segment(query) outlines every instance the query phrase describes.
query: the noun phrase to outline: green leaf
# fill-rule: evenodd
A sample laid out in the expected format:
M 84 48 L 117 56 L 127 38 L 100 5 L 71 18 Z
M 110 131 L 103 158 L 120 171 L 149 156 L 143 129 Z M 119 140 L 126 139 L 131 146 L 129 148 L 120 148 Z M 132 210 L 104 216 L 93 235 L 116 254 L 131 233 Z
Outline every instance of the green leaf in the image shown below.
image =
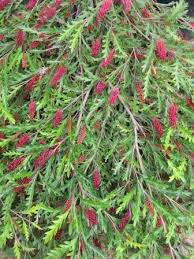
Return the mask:
M 54 237 L 57 232 L 58 229 L 60 229 L 63 223 L 66 220 L 68 213 L 67 211 L 66 213 L 59 215 L 55 221 L 52 222 L 54 223 L 50 226 L 49 226 L 48 230 L 49 229 L 46 233 L 44 239 L 44 243 L 46 244 Z

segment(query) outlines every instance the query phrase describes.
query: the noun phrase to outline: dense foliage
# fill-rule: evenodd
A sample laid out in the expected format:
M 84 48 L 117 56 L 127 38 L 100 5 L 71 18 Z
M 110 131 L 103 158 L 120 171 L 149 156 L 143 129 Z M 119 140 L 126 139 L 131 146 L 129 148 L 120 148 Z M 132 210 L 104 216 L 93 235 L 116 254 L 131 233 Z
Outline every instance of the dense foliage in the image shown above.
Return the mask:
M 192 201 L 194 148 L 194 89 L 193 85 L 194 49 L 192 42 L 184 40 L 183 29 L 193 29 L 193 22 L 186 16 L 187 6 L 183 0 L 172 7 L 159 4 L 149 0 L 105 0 L 101 1 L 81 0 L 27 0 L 0 0 L 0 97 L 0 148 L 1 161 L 0 171 L 0 249 L 9 255 L 13 255 L 17 258 L 132 258 L 183 258 L 183 236 L 191 232 L 194 218 Z M 192 251 L 187 248 L 188 256 L 192 256 Z

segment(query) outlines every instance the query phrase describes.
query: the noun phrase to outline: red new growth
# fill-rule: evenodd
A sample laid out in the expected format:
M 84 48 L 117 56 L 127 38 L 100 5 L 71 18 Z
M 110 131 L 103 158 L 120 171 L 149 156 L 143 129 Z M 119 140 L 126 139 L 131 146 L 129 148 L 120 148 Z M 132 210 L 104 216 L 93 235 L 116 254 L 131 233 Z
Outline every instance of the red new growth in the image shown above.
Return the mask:
M 100 67 L 106 68 L 104 67 L 106 67 L 110 64 L 114 57 L 115 52 L 113 48 L 112 50 L 110 50 L 107 57 L 102 59 L 101 64 L 100 62 Z
M 174 128 L 175 127 L 177 123 L 177 119 L 178 107 L 173 103 L 171 103 L 168 110 L 169 124 L 171 128 Z
M 153 118 L 152 121 L 153 128 L 154 128 L 156 132 L 159 136 L 160 137 L 162 137 L 163 133 L 164 132 L 161 124 L 159 119 L 157 118 Z
M 101 47 L 101 40 L 99 39 L 94 40 L 92 43 L 91 50 L 91 54 L 94 58 L 95 57 L 98 55 L 99 50 Z
M 67 68 L 66 68 L 62 65 L 60 66 L 56 69 L 55 73 L 52 78 L 50 82 L 50 85 L 54 88 L 56 88 L 59 82 L 64 75 L 65 74 L 67 73 Z
M 98 82 L 95 89 L 95 93 L 98 94 L 102 93 L 105 88 L 106 88 L 106 84 L 104 82 L 100 81 L 101 82 Z
M 54 127 L 58 127 L 60 125 L 62 118 L 63 114 L 63 110 L 61 109 L 57 110 L 57 111 L 54 116 L 53 121 L 53 125 Z
M 163 39 L 158 39 L 157 41 L 156 39 L 155 45 L 156 55 L 159 59 L 164 60 L 166 60 L 167 56 L 167 52 L 165 44 Z
M 19 30 L 16 32 L 15 41 L 17 47 L 21 47 L 23 45 L 25 38 L 25 33 L 21 30 Z
M 92 177 L 92 181 L 94 189 L 99 189 L 99 188 L 101 184 L 101 176 L 99 171 L 97 169 L 95 172 L 94 170 Z
M 109 105 L 114 105 L 118 98 L 119 94 L 119 88 L 115 87 L 116 88 L 112 88 L 110 92 L 109 101 L 108 99 Z
M 30 10 L 29 11 L 33 9 L 37 3 L 37 0 L 29 0 L 27 4 L 25 6 L 26 10 Z
M 28 112 L 30 120 L 31 121 L 34 119 L 36 110 L 36 105 L 35 101 L 31 101 L 28 106 Z
M 90 225 L 97 225 L 98 224 L 98 220 L 96 214 L 96 212 L 92 209 L 87 209 L 85 212 L 85 216 L 88 221 Z
M 16 144 L 16 148 L 21 148 L 22 147 L 29 142 L 30 138 L 30 134 L 25 134 L 21 136 L 18 140 Z

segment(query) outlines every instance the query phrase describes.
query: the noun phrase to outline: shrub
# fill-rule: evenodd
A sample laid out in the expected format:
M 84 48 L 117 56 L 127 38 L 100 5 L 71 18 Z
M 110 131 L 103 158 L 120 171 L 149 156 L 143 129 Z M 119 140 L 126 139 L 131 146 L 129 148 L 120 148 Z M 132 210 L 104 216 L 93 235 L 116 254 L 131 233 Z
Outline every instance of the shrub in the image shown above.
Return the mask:
M 1 60 L 0 82 L 1 101 L 0 105 L 1 119 L 0 135 L 1 139 L 0 192 L 0 248 L 9 254 L 15 254 L 15 258 L 115 258 L 163 258 L 169 254 L 174 258 L 179 258 L 182 235 L 192 231 L 193 209 L 191 195 L 194 185 L 192 181 L 194 153 L 193 120 L 194 101 L 193 84 L 194 51 L 192 43 L 183 39 L 181 29 L 192 28 L 190 19 L 185 16 L 187 7 L 183 0 L 173 7 L 157 5 L 154 1 L 107 0 L 99 1 L 81 0 L 23 1 L 3 0 L 0 4 L 1 37 L 0 46 Z

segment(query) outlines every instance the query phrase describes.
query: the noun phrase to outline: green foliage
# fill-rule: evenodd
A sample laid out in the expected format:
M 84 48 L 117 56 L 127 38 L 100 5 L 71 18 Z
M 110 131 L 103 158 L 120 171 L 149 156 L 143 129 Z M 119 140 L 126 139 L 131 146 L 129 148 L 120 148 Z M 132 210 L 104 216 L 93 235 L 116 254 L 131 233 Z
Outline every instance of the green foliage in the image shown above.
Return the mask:
M 98 20 L 100 6 L 104 1 L 86 0 L 62 1 L 53 16 L 45 20 L 46 14 L 39 14 L 47 6 L 56 8 L 57 1 L 51 0 L 38 1 L 36 6 L 30 11 L 25 8 L 26 1 L 13 0 L 6 8 L 0 11 L 0 80 L 0 250 L 16 258 L 58 259 L 63 258 L 80 258 L 153 259 L 168 258 L 170 253 L 172 258 L 185 258 L 182 252 L 183 234 L 193 231 L 193 200 L 192 196 L 194 187 L 193 173 L 194 153 L 193 116 L 194 98 L 193 76 L 194 58 L 193 43 L 182 39 L 179 34 L 180 29 L 188 29 L 190 19 L 186 16 L 187 6 L 183 0 L 172 6 L 157 4 L 153 1 L 133 0 L 130 12 L 125 12 L 118 0 L 114 2 L 102 20 Z M 167 54 L 167 58 L 162 58 L 158 55 L 156 46 L 157 40 L 163 40 Z M 102 68 L 101 63 L 109 54 L 111 49 L 115 52 L 113 58 L 108 66 Z M 24 42 L 18 47 L 16 43 L 16 35 L 19 29 L 25 33 Z M 96 56 L 92 54 L 92 46 L 98 38 L 101 45 Z M 119 93 L 113 105 L 109 103 L 115 86 L 119 89 Z M 67 69 L 58 81 L 56 70 L 62 66 Z M 30 118 L 29 105 L 33 100 L 36 106 L 34 115 Z M 105 82 L 105 89 L 99 95 L 96 86 L 100 82 Z M 55 115 L 58 109 L 64 110 L 58 126 Z M 36 75 L 40 75 L 30 91 L 27 86 Z M 162 134 L 153 122 L 154 117 L 161 122 Z M 178 110 L 176 114 L 170 114 L 169 107 L 173 103 Z M 142 8 L 146 8 L 152 17 L 146 19 L 143 15 Z M 21 145 L 21 137 L 29 133 L 29 140 Z M 92 210 L 95 214 L 87 219 L 86 209 Z M 23 161 L 14 167 L 15 159 L 24 157 Z M 95 179 L 94 174 L 98 170 L 101 179 Z M 56 88 L 51 86 L 52 79 L 56 82 Z M 29 47 L 34 42 L 38 44 L 35 48 Z M 189 259 L 194 257 L 189 249 Z M 171 125 L 175 119 L 175 126 Z

